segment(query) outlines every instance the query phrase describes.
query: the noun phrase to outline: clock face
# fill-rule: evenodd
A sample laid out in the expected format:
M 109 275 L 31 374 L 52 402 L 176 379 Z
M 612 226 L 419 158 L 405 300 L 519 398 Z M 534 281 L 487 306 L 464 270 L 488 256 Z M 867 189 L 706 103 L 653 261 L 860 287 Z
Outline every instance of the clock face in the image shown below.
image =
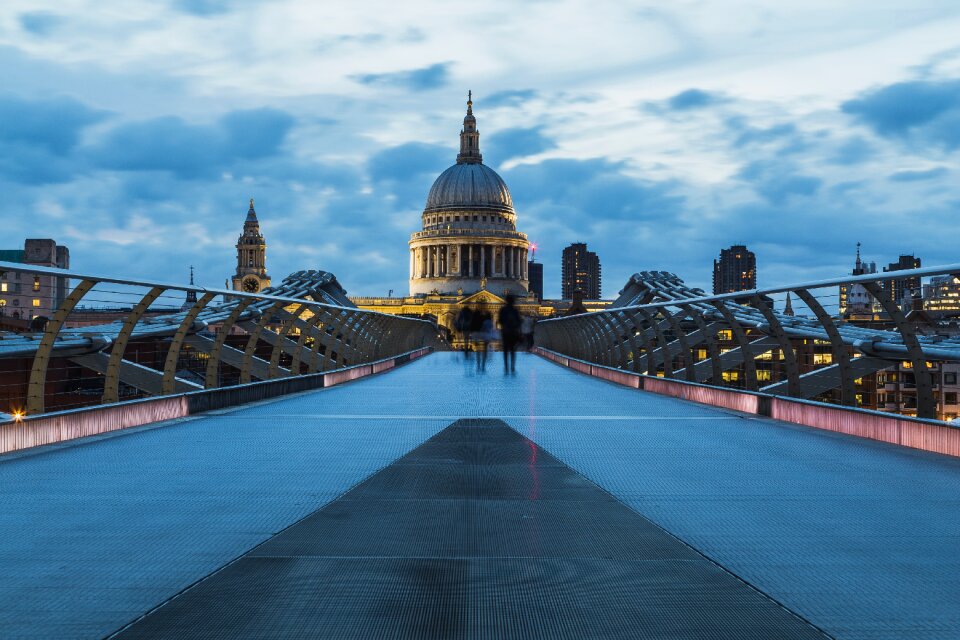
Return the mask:
M 257 292 L 261 288 L 259 283 L 256 279 L 250 278 L 244 280 L 242 285 L 244 291 L 249 293 L 253 293 Z

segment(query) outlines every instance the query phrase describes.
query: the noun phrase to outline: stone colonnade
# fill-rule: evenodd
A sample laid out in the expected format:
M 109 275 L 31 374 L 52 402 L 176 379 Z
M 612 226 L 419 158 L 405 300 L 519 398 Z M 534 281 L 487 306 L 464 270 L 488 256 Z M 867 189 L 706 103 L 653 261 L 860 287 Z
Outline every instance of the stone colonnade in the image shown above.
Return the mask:
M 412 279 L 443 277 L 458 277 L 477 278 L 486 277 L 528 280 L 528 248 L 503 244 L 446 243 L 412 248 L 410 256 L 410 273 Z

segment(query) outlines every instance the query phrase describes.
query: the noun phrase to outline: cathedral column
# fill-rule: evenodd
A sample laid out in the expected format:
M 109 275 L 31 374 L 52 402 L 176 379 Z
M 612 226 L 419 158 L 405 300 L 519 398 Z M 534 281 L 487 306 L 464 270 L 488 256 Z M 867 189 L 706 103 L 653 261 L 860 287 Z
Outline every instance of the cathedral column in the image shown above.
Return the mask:
M 409 267 L 409 274 L 410 279 L 414 279 L 416 277 L 414 268 L 415 262 L 414 256 L 415 250 L 411 248 L 410 252 Z
M 451 245 L 446 243 L 445 248 L 445 275 L 450 276 L 453 271 L 451 263 Z
M 439 275 L 439 247 L 435 245 L 431 247 L 432 251 L 432 255 L 433 261 L 432 260 L 433 268 L 433 272 L 432 277 L 437 278 Z
M 486 276 L 485 265 L 485 255 L 486 253 L 484 244 L 479 245 L 480 253 L 480 277 L 482 278 Z
M 473 246 L 471 243 L 468 247 L 468 277 L 473 277 L 474 273 L 473 264 Z
M 513 261 L 512 247 L 506 246 L 504 249 L 504 268 L 505 276 L 509 278 L 512 277 L 513 270 L 513 266 L 512 259 Z

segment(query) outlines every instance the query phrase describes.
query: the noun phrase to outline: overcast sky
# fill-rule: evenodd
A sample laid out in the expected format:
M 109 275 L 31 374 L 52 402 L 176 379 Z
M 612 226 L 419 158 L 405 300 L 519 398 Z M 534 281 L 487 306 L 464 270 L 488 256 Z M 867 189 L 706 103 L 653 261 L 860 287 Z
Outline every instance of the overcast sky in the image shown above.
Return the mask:
M 960 8 L 956 1 L 598 2 L 343 2 L 224 0 L 123 0 L 4 0 L 0 13 L 0 199 L 4 248 L 21 247 L 24 237 L 51 237 L 70 247 L 73 269 L 185 282 L 190 264 L 196 265 L 198 284 L 220 287 L 234 270 L 236 241 L 252 196 L 268 243 L 268 269 L 276 282 L 291 271 L 309 268 L 333 271 L 352 295 L 407 292 L 408 244 L 433 179 L 455 160 L 467 89 L 473 89 L 484 161 L 502 174 L 513 194 L 520 229 L 539 245 L 547 297 L 560 295 L 560 251 L 570 242 L 585 241 L 601 256 L 605 297 L 614 297 L 632 272 L 651 269 L 674 271 L 692 285 L 710 288 L 712 261 L 722 247 L 745 242 L 757 255 L 760 287 L 848 274 L 858 240 L 866 258 L 886 265 L 902 253 L 917 253 L 925 266 L 959 262 Z

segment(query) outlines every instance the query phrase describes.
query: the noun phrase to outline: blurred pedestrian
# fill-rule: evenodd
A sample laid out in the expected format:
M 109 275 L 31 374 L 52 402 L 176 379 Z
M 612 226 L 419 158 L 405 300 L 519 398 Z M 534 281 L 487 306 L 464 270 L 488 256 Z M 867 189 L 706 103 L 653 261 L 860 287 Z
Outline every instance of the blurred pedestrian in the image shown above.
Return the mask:
M 484 329 L 484 313 L 480 307 L 478 307 L 472 310 L 470 318 L 469 332 L 471 339 L 471 345 L 476 352 L 477 356 L 477 371 L 482 371 L 485 369 L 486 351 L 486 341 Z
M 532 350 L 534 343 L 534 336 L 535 322 L 533 317 L 526 315 L 522 317 L 521 331 L 523 347 L 528 351 Z
M 470 358 L 470 352 L 471 332 L 473 320 L 473 311 L 468 307 L 464 307 L 459 313 L 454 322 L 454 329 L 458 332 L 463 345 L 463 350 L 466 358 Z
M 516 350 L 521 337 L 522 319 L 515 305 L 515 295 L 509 294 L 505 297 L 506 303 L 500 310 L 498 320 L 499 320 L 504 358 L 504 369 L 506 374 L 515 374 Z

